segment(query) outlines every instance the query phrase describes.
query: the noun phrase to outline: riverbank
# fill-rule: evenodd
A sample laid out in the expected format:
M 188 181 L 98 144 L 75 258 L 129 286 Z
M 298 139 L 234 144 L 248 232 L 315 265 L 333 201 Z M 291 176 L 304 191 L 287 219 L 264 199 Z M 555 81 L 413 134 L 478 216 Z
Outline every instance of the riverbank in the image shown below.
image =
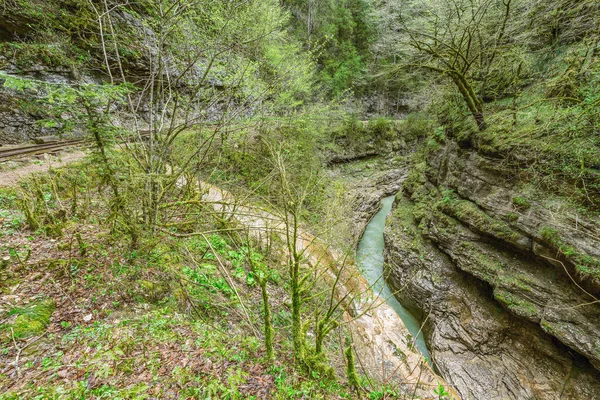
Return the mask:
M 441 385 L 458 400 L 459 396 L 452 387 L 445 384 L 442 378 L 436 375 L 422 353 L 428 354 L 421 334 L 417 344 L 422 347 L 421 353 L 415 347 L 413 340 L 414 332 L 420 329 L 415 321 L 411 324 L 412 331 L 408 329 L 398 311 L 394 307 L 394 300 L 385 302 L 392 294 L 372 292 L 376 279 L 372 282 L 364 278 L 357 267 L 340 261 L 341 256 L 322 244 L 319 240 L 306 232 L 302 232 L 298 244 L 298 251 L 307 251 L 309 261 L 314 265 L 326 265 L 330 270 L 329 279 L 331 283 L 338 282 L 334 294 L 346 308 L 345 319 L 355 334 L 355 347 L 361 368 L 361 372 L 391 387 L 396 387 L 404 393 L 426 399 L 430 398 L 432 391 Z M 205 193 L 203 198 L 212 203 L 217 211 L 252 229 L 252 235 L 259 239 L 267 236 L 263 233 L 269 230 L 276 232 L 285 231 L 285 226 L 280 217 L 249 205 L 238 204 L 230 193 L 211 185 L 203 183 L 200 189 Z M 391 207 L 390 200 L 374 222 L 380 222 L 379 230 L 380 242 L 383 243 L 381 218 L 385 223 L 385 216 Z M 380 251 L 376 257 L 382 258 L 384 254 Z M 346 302 L 346 298 L 353 299 Z

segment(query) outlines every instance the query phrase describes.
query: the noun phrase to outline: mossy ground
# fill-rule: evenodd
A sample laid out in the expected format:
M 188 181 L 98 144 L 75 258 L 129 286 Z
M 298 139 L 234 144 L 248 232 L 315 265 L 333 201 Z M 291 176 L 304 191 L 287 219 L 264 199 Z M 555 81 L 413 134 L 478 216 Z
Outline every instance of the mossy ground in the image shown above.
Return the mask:
M 335 379 L 306 375 L 295 368 L 288 331 L 290 320 L 288 300 L 283 281 L 275 276 L 269 285 L 275 329 L 276 360 L 272 365 L 266 360 L 261 331 L 261 295 L 246 261 L 247 249 L 227 235 L 213 235 L 208 238 L 233 280 L 224 279 L 206 243 L 196 238 L 178 239 L 162 234 L 146 238 L 134 250 L 128 241 L 112 233 L 104 224 L 106 212 L 93 189 L 82 182 L 81 193 L 89 191 L 89 198 L 81 196 L 77 207 L 87 207 L 85 212 L 67 213 L 55 235 L 50 236 L 42 226 L 32 231 L 22 219 L 17 191 L 4 188 L 0 193 L 0 212 L 4 214 L 0 258 L 4 261 L 0 270 L 0 380 L 0 399 L 49 398 L 73 399 L 80 398 L 275 398 L 355 398 L 355 393 L 345 384 L 343 359 L 337 337 L 327 344 L 327 353 L 339 376 Z M 51 175 L 59 194 L 70 193 L 70 188 L 62 179 L 65 171 L 54 171 Z M 51 190 L 42 197 L 52 214 L 61 206 Z M 281 266 L 280 260 L 264 258 L 274 265 Z M 52 187 L 40 185 L 42 192 Z M 72 166 L 74 172 L 85 167 Z
M 55 302 L 49 298 L 45 300 L 37 300 L 22 307 L 16 307 L 11 309 L 8 313 L 9 316 L 13 316 L 16 318 L 11 318 L 7 323 L 0 327 L 0 331 L 4 331 L 6 337 L 10 330 L 10 338 L 19 339 L 25 338 L 43 333 L 50 323 L 50 319 L 56 307 Z

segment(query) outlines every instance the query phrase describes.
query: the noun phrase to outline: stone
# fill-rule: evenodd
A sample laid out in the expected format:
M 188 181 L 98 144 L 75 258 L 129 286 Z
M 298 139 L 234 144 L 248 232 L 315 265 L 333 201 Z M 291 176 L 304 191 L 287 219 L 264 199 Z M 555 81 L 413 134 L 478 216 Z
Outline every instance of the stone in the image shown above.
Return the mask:
M 41 144 L 54 143 L 59 141 L 59 138 L 54 136 L 42 136 L 34 138 L 34 143 L 39 144 Z

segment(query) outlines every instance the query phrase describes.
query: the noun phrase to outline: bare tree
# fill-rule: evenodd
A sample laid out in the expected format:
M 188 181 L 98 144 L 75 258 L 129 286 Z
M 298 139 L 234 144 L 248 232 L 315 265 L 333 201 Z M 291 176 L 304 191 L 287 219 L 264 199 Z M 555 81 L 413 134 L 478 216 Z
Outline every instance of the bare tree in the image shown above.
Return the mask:
M 100 2 L 88 0 L 96 15 L 105 70 L 112 84 L 128 84 L 131 90 L 126 97 L 125 105 L 115 113 L 112 124 L 124 123 L 133 136 L 122 137 L 127 153 L 132 156 L 134 173 L 127 178 L 142 189 L 140 196 L 143 221 L 153 232 L 160 223 L 160 206 L 168 197 L 177 196 L 178 186 L 182 176 L 200 168 L 206 156 L 232 121 L 257 107 L 270 92 L 270 86 L 246 98 L 240 92 L 248 80 L 255 79 L 255 66 L 249 58 L 240 57 L 241 52 L 251 53 L 282 26 L 285 16 L 269 2 L 246 0 L 227 2 L 214 2 L 207 0 L 195 0 L 151 1 L 156 16 L 140 25 L 128 22 L 129 15 L 122 5 L 104 0 Z M 192 150 L 174 166 L 173 159 L 173 145 L 180 136 L 193 130 L 197 132 Z M 133 40 L 141 45 L 139 59 L 144 66 L 144 71 L 130 72 L 131 57 L 123 54 L 123 44 Z M 240 20 L 248 15 L 248 9 L 259 10 L 265 19 L 263 24 L 243 24 Z M 226 63 L 235 65 L 230 76 L 225 77 L 219 72 Z M 224 17 L 215 21 L 211 20 L 215 14 Z M 199 23 L 206 23 L 202 30 L 198 28 Z
M 511 16 L 512 0 L 427 0 L 427 1 L 396 3 L 386 9 L 389 14 L 384 20 L 393 28 L 389 30 L 392 38 L 386 38 L 386 42 L 397 52 L 400 60 L 399 68 L 415 68 L 424 69 L 450 79 L 461 94 L 480 131 L 486 129 L 483 100 L 486 84 L 491 68 L 504 42 L 508 22 Z

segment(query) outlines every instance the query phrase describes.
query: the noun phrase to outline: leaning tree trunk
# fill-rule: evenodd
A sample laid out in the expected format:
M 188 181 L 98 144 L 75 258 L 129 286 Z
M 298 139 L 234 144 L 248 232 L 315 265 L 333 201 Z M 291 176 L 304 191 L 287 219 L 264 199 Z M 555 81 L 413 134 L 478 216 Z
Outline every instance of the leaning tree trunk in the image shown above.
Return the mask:
M 456 71 L 451 71 L 450 75 L 451 75 L 453 81 L 459 90 L 467 105 L 478 127 L 478 131 L 484 131 L 487 127 L 483 111 L 483 103 L 475 93 L 471 86 L 463 75 Z

